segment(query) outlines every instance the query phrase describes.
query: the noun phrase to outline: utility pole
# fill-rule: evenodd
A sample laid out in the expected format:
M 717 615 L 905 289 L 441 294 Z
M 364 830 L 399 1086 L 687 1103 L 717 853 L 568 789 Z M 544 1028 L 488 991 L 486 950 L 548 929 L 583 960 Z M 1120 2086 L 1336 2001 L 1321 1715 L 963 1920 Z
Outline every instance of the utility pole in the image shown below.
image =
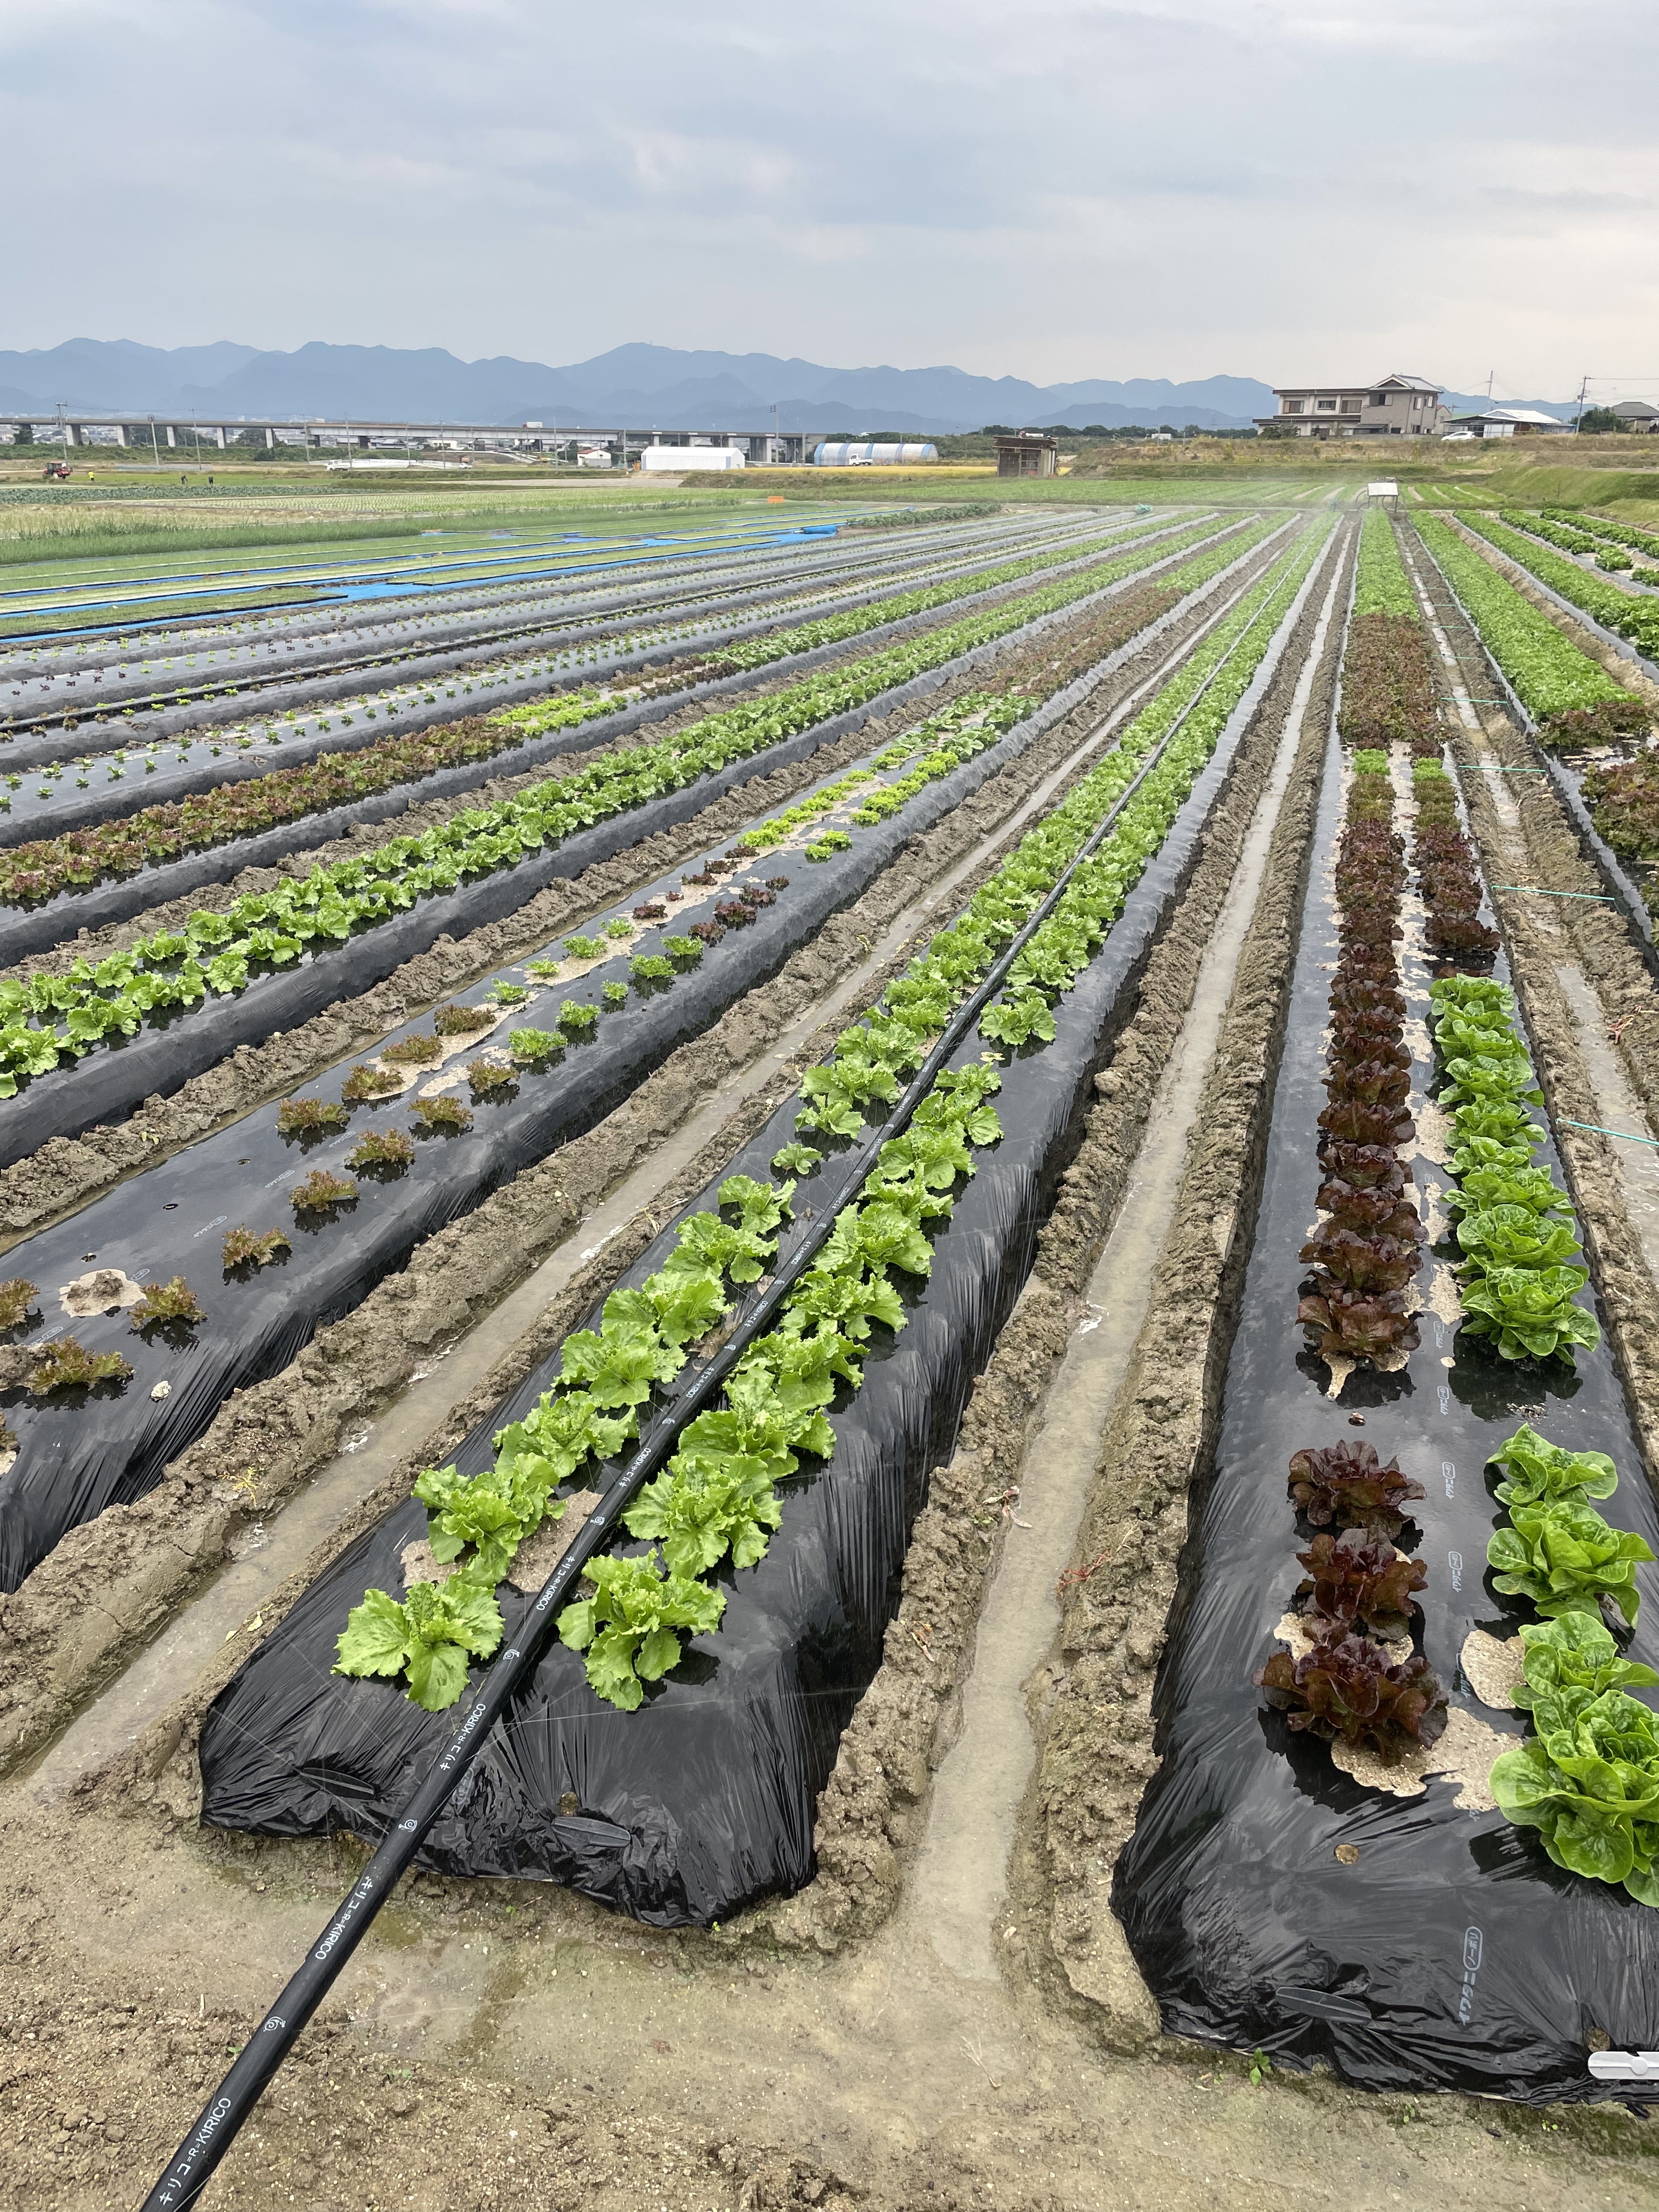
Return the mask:
M 155 420 L 152 413 L 149 419 L 152 441 L 153 465 L 155 471 L 159 473 L 159 449 L 156 438 L 155 427 Z
M 1492 395 L 1495 370 L 1489 371 L 1487 396 L 1490 404 Z
M 1581 379 L 1581 386 L 1577 402 L 1577 412 L 1575 416 L 1573 428 L 1575 436 L 1578 434 L 1584 409 L 1589 379 L 1587 375 Z

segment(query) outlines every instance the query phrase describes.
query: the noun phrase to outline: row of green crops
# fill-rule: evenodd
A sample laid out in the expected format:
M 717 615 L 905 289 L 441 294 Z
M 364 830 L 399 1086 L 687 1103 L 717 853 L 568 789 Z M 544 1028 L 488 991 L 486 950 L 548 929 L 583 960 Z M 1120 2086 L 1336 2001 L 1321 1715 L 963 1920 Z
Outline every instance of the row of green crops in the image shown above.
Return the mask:
M 297 961 L 314 939 L 340 941 L 469 878 L 483 875 L 658 795 L 684 787 L 1079 599 L 1127 570 L 1109 563 L 838 668 L 816 672 L 781 693 L 726 708 L 667 736 L 542 782 L 520 796 L 459 813 L 422 835 L 393 838 L 364 854 L 313 868 L 307 876 L 236 900 L 226 914 L 198 911 L 181 931 L 162 930 L 96 964 L 79 959 L 64 974 L 0 981 L 0 1097 L 15 1095 L 20 1081 L 82 1055 L 106 1037 L 133 1035 L 148 1017 L 245 988 L 253 972 Z M 1235 538 L 1188 562 L 1167 580 L 1176 590 L 1190 590 L 1239 556 L 1242 541 Z
M 1568 553 L 1596 557 L 1603 568 L 1625 570 L 1632 566 L 1631 559 L 1592 534 L 1546 515 L 1519 509 L 1502 509 L 1499 517 L 1501 523 L 1514 530 L 1528 532 Z
M 1554 526 L 1563 526 L 1582 535 L 1588 535 L 1598 548 L 1609 542 L 1659 560 L 1659 536 L 1634 526 L 1614 522 L 1601 516 L 1569 509 L 1545 508 L 1542 514 Z
M 1529 603 L 1447 523 L 1426 515 L 1414 519 L 1420 538 L 1448 580 L 1486 645 L 1545 735 L 1553 720 L 1631 699 L 1599 665 L 1570 642 L 1549 618 Z
M 404 1600 L 371 1590 L 339 1637 L 338 1670 L 353 1675 L 408 1676 L 410 1694 L 430 1711 L 454 1703 L 465 1684 L 467 1656 L 488 1656 L 503 1632 L 495 1591 L 522 1541 L 566 1505 L 553 1492 L 594 1459 L 611 1458 L 638 1433 L 640 1407 L 685 1364 L 685 1346 L 718 1326 L 742 1286 L 770 1270 L 798 1184 L 823 1162 L 807 1136 L 861 1132 L 867 1108 L 891 1105 L 957 1006 L 973 992 L 1160 744 L 1166 748 L 1017 964 L 1006 994 L 981 1018 L 981 1035 L 1000 1042 L 1054 1036 L 1052 1007 L 1097 949 L 1201 770 L 1326 538 L 1316 530 L 1255 587 L 1161 695 L 1129 725 L 1115 751 L 1026 837 L 951 928 L 941 932 L 803 1082 L 797 1139 L 773 1157 L 776 1186 L 736 1176 L 720 1186 L 717 1211 L 687 1217 L 667 1264 L 639 1289 L 612 1293 L 597 1329 L 566 1340 L 560 1377 L 527 1419 L 498 1432 L 494 1466 L 465 1480 L 453 1468 L 427 1471 L 416 1483 L 443 1582 L 412 1584 Z M 891 1272 L 923 1279 L 931 1272 L 930 1225 L 951 1216 L 953 1185 L 1000 1132 L 991 1099 L 1000 1078 L 984 1065 L 940 1075 L 903 1135 L 882 1147 L 877 1167 L 787 1300 L 777 1328 L 749 1347 L 726 1387 L 724 1406 L 689 1423 L 668 1465 L 623 1516 L 628 1534 L 652 1546 L 642 1556 L 598 1556 L 583 1570 L 592 1592 L 560 1615 L 561 1638 L 585 1654 L 594 1692 L 628 1711 L 679 1657 L 681 1632 L 717 1628 L 725 1595 L 702 1580 L 729 1554 L 739 1569 L 761 1559 L 782 1513 L 775 1489 L 805 1451 L 828 1460 L 836 1443 L 824 1413 L 842 1380 L 856 1388 L 872 1323 L 901 1329 L 905 1314 Z
M 1623 1887 L 1638 1903 L 1659 1906 L 1659 1718 L 1630 1691 L 1659 1683 L 1655 1669 L 1622 1658 L 1602 1615 L 1605 1602 L 1633 1626 L 1639 1608 L 1634 1568 L 1654 1555 L 1641 1536 L 1613 1528 L 1589 1502 L 1612 1495 L 1619 1481 L 1613 1462 L 1604 1454 L 1563 1449 L 1524 1425 L 1492 1457 L 1505 1476 L 1495 1491 L 1506 1515 L 1487 1546 L 1495 1590 L 1530 1601 L 1542 1620 L 1520 1627 L 1525 1680 L 1513 1693 L 1513 1704 L 1530 1715 L 1534 1734 L 1495 1761 L 1489 1778 L 1492 1796 L 1512 1824 L 1536 1828 L 1550 1859 L 1573 1873 Z
M 1368 510 L 1362 526 L 1352 614 L 1357 618 L 1371 613 L 1417 619 L 1417 600 L 1401 557 L 1391 522 L 1384 511 L 1379 507 Z
M 1659 655 L 1659 599 L 1635 596 L 1577 564 L 1550 552 L 1534 540 L 1485 516 L 1465 514 L 1461 518 L 1466 525 L 1564 599 L 1616 634 L 1625 637 L 1650 656 Z
M 1588 1283 L 1570 1200 L 1547 1164 L 1534 1164 L 1533 1154 L 1547 1134 L 1530 1115 L 1544 1101 L 1515 1024 L 1513 993 L 1496 980 L 1464 975 L 1441 978 L 1431 985 L 1431 1027 L 1446 1082 L 1439 1100 L 1449 1114 L 1455 1145 L 1449 1164 L 1458 1187 L 1449 1200 L 1463 1260 L 1459 1271 L 1466 1332 L 1491 1338 L 1503 1359 L 1561 1358 L 1571 1364 L 1576 1349 L 1599 1342 L 1599 1325 L 1573 1302 Z

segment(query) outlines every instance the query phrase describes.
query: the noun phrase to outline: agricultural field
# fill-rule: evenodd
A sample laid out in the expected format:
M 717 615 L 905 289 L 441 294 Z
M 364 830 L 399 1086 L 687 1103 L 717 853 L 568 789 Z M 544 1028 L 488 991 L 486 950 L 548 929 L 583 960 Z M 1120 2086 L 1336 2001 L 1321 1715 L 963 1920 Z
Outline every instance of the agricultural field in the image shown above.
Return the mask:
M 0 565 L 0 2098 L 21 2206 L 827 2208 L 1279 2207 L 1288 2201 L 1600 2208 L 1657 2202 L 1645 2055 L 1659 2048 L 1659 794 L 1642 525 L 1574 507 L 1432 497 L 1365 509 L 1341 477 L 1237 476 L 912 503 L 678 495 L 658 514 L 449 511 L 435 542 L 386 514 L 273 516 L 234 546 L 100 548 Z

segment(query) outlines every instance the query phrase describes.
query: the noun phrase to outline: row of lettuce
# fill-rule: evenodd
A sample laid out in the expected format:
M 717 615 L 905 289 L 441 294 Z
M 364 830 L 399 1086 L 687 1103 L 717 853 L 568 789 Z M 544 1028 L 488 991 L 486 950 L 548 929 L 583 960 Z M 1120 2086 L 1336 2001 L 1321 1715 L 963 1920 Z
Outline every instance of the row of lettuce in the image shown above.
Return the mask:
M 603 719 L 653 693 L 740 670 L 755 670 L 828 644 L 845 641 L 878 626 L 933 611 L 957 599 L 1006 586 L 1060 563 L 1082 559 L 1114 542 L 1111 535 L 1074 542 L 777 631 L 744 645 L 707 654 L 664 682 L 561 691 L 530 707 L 379 740 L 357 750 L 324 755 L 302 765 L 234 781 L 89 828 L 22 843 L 0 853 L 0 904 L 30 904 L 372 797 L 449 768 L 503 756 L 536 738 Z M 1190 530 L 1145 551 L 1148 562 L 1192 541 Z
M 1046 697 L 1060 691 L 1180 602 L 1181 592 L 1168 581 L 1153 580 L 1104 599 L 1013 649 L 999 665 L 1004 679 L 994 690 L 963 693 L 868 759 L 748 829 L 725 854 L 708 854 L 671 887 L 545 947 L 521 964 L 528 981 L 498 974 L 477 1002 L 438 1006 L 426 1027 L 394 1038 L 343 1074 L 336 1097 L 289 1097 L 275 1109 L 276 1132 L 302 1152 L 338 1136 L 362 1109 L 384 1109 L 441 1062 L 473 1048 L 460 1070 L 467 1089 L 456 1096 L 453 1081 L 409 1099 L 406 1127 L 387 1126 L 380 1110 L 337 1164 L 301 1174 L 285 1194 L 307 1241 L 340 1233 L 362 1205 L 376 1205 L 374 1187 L 400 1181 L 433 1140 L 447 1149 L 474 1128 L 478 1110 L 500 1109 L 599 1041 L 605 1018 L 630 1000 L 665 993 L 735 932 L 752 927 L 789 887 L 786 875 L 743 881 L 742 869 L 816 828 L 803 857 L 817 861 L 854 843 L 863 830 L 902 813 L 920 792 L 993 744 Z M 117 1351 L 96 1352 L 69 1336 L 18 1343 L 10 1361 L 19 1390 L 72 1412 L 89 1390 L 118 1391 L 131 1380 L 131 1364 Z M 225 1285 L 247 1282 L 293 1249 L 288 1227 L 240 1221 L 224 1236 L 221 1257 Z M 170 1346 L 184 1346 L 210 1316 L 185 1278 L 176 1277 L 137 1311 L 147 1338 L 161 1325 Z M 0 1285 L 0 1334 L 39 1330 L 38 1286 L 21 1276 Z M 535 989 L 563 983 L 580 994 L 532 1003 Z M 511 1013 L 520 1024 L 500 1043 L 478 1044 Z M 15 1454 L 19 1442 L 8 1427 L 0 1436 L 0 1453 Z M 847 821 L 847 830 L 823 826 L 826 814 Z
M 1645 729 L 1650 711 L 1567 638 L 1548 616 L 1529 602 L 1451 525 L 1436 517 L 1414 517 L 1419 535 L 1514 692 L 1536 724 L 1540 742 L 1565 748 L 1589 744 Z M 1499 526 L 1482 524 L 1488 537 Z M 1493 538 L 1498 550 L 1509 550 Z
M 245 988 L 255 975 L 299 960 L 315 942 L 340 941 L 388 921 L 429 894 L 447 892 L 666 793 L 684 788 L 981 647 L 1074 605 L 1147 565 L 1145 553 L 1085 568 L 1051 585 L 839 667 L 816 672 L 781 692 L 738 702 L 625 751 L 607 754 L 507 799 L 460 811 L 447 822 L 416 836 L 393 836 L 363 854 L 315 866 L 307 875 L 236 899 L 226 912 L 198 911 L 181 930 L 161 930 L 97 963 L 80 957 L 64 971 L 0 981 L 0 1097 L 15 1095 L 21 1082 L 79 1058 L 106 1039 L 132 1036 L 146 1020 Z M 1207 549 L 1164 580 L 1177 592 L 1195 589 L 1275 526 L 1265 521 Z
M 1364 681 L 1350 690 L 1345 662 L 1345 716 L 1374 735 L 1390 725 L 1413 753 L 1413 860 L 1425 912 L 1425 949 L 1438 970 L 1429 997 L 1440 1108 L 1447 1112 L 1463 1329 L 1509 1361 L 1566 1359 L 1599 1340 L 1596 1322 L 1575 1303 L 1588 1284 L 1569 1198 L 1536 1154 L 1547 1134 L 1532 1115 L 1544 1103 L 1516 1024 L 1513 993 L 1487 975 L 1498 940 L 1479 920 L 1479 872 L 1439 756 L 1436 716 L 1400 718 L 1400 702 L 1423 696 L 1415 668 L 1392 686 L 1365 664 L 1378 641 L 1350 633 Z M 1612 1495 L 1618 1475 L 1606 1455 L 1563 1450 L 1525 1425 L 1492 1454 L 1503 1516 L 1487 1544 L 1492 1589 L 1540 1616 L 1519 1629 L 1523 1679 L 1511 1698 L 1534 1732 L 1493 1763 L 1489 1786 L 1510 1822 L 1534 1828 L 1554 1863 L 1659 1905 L 1659 1718 L 1630 1692 L 1659 1683 L 1659 1672 L 1621 1657 L 1608 1621 L 1637 1622 L 1636 1567 L 1654 1557 L 1644 1538 L 1611 1526 L 1589 1501 Z M 1425 1490 L 1365 1443 L 1346 1441 L 1299 1450 L 1289 1462 L 1290 1492 L 1311 1540 L 1298 1554 L 1299 1641 L 1273 1654 L 1253 1678 L 1292 1729 L 1368 1747 L 1391 1762 L 1433 1745 L 1447 1725 L 1447 1693 L 1412 1637 L 1427 1566 L 1395 1548 L 1409 1507 Z M 1405 872 L 1384 753 L 1357 750 L 1336 881 L 1342 951 L 1334 984 L 1320 1231 L 1301 1255 L 1321 1274 L 1315 1336 L 1328 1334 L 1331 1291 L 1349 1296 L 1331 1248 L 1365 1245 L 1379 1273 L 1369 1287 L 1401 1289 L 1419 1264 L 1423 1229 L 1394 1146 L 1410 1138 L 1406 1007 L 1394 951 Z M 1376 1339 L 1386 1365 L 1408 1349 L 1403 1299 Z M 1413 661 L 1427 647 L 1419 625 L 1402 621 L 1391 641 Z
M 342 1163 L 347 1174 L 317 1168 L 301 1175 L 284 1194 L 295 1217 L 310 1235 L 340 1226 L 365 1195 L 364 1186 L 391 1184 L 410 1171 L 420 1142 L 459 1139 L 474 1128 L 477 1109 L 501 1107 L 517 1096 L 521 1081 L 556 1071 L 568 1052 L 593 1045 L 604 1018 L 636 995 L 659 997 L 736 931 L 752 926 L 789 886 L 787 876 L 740 882 L 737 872 L 821 811 L 818 802 L 862 801 L 851 818 L 863 827 L 899 812 L 922 789 L 974 758 L 1032 710 L 1032 698 L 1012 687 L 963 695 L 823 792 L 759 823 L 725 856 L 709 856 L 682 883 L 725 890 L 707 921 L 690 921 L 699 905 L 688 908 L 680 929 L 660 934 L 661 951 L 629 955 L 627 980 L 607 979 L 590 999 L 564 998 L 550 1026 L 513 1027 L 504 1051 L 490 1048 L 462 1066 L 471 1103 L 446 1091 L 409 1098 L 407 1129 L 377 1125 L 362 1131 Z M 440 1005 L 428 1029 L 416 1029 L 346 1071 L 337 1098 L 301 1095 L 282 1101 L 274 1112 L 276 1132 L 303 1152 L 346 1130 L 357 1112 L 380 1108 L 406 1090 L 410 1076 L 428 1070 L 526 1008 L 534 989 L 582 973 L 670 918 L 667 902 L 660 901 L 562 940 L 563 957 L 539 957 L 525 963 L 532 985 L 498 977 L 481 1000 Z M 67 1335 L 21 1346 L 19 1386 L 34 1399 L 75 1403 L 70 1393 L 131 1379 L 131 1366 L 117 1353 L 95 1353 Z M 169 1342 L 190 1342 L 210 1314 L 182 1275 L 149 1288 L 131 1315 L 131 1327 L 144 1334 L 166 1326 Z M 287 1229 L 236 1224 L 221 1240 L 223 1282 L 246 1282 L 292 1249 Z M 38 1285 L 21 1275 L 0 1282 L 0 1335 L 18 1332 L 40 1316 Z
M 1002 1046 L 1053 1038 L 1056 1007 L 1100 945 L 1196 781 L 1326 540 L 1312 530 L 1251 589 L 1073 790 L 1023 838 L 1013 854 L 803 1082 L 794 1139 L 772 1158 L 773 1183 L 733 1176 L 719 1186 L 716 1208 L 684 1218 L 666 1264 L 639 1287 L 611 1293 L 598 1328 L 566 1339 L 558 1378 L 528 1417 L 498 1433 L 493 1465 L 471 1479 L 443 1468 L 419 1478 L 436 1577 L 366 1595 L 340 1633 L 337 1665 L 345 1674 L 403 1678 L 417 1704 L 438 1711 L 460 1696 L 470 1660 L 493 1653 L 503 1632 L 496 1590 L 524 1541 L 567 1508 L 557 1491 L 637 1437 L 642 1409 L 681 1373 L 690 1346 L 719 1327 L 745 1286 L 771 1270 L 800 1184 L 823 1168 L 825 1146 L 845 1143 L 887 1115 L 957 1007 L 973 994 L 1075 862 L 1070 879 L 980 1019 L 981 1036 Z M 757 1564 L 785 1510 L 777 1489 L 807 1455 L 832 1462 L 836 1438 L 827 1415 L 841 1389 L 856 1389 L 874 1332 L 904 1327 L 901 1281 L 929 1275 L 933 1237 L 951 1216 L 954 1188 L 999 1135 L 996 1067 L 985 1060 L 939 1077 L 902 1134 L 892 1139 L 788 1298 L 776 1327 L 744 1349 L 717 1407 L 687 1424 L 665 1469 L 626 1509 L 622 1526 L 642 1549 L 601 1551 L 583 1569 L 588 1591 L 559 1616 L 560 1638 L 581 1653 L 593 1693 L 627 1711 L 679 1660 L 684 1635 L 717 1629 L 727 1599 L 711 1575 Z M 1091 853 L 1079 855 L 1115 808 L 1115 817 Z

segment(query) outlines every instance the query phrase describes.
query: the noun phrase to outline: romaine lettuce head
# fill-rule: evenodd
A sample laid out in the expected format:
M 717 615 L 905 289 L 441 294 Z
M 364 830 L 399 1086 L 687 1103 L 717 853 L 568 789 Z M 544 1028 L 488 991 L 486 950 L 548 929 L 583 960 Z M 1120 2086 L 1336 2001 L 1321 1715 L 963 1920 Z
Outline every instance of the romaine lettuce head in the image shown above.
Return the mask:
M 1583 1256 L 1572 1224 L 1551 1222 L 1524 1205 L 1500 1204 L 1479 1212 L 1467 1212 L 1455 1228 L 1459 1247 L 1485 1270 L 1498 1267 L 1539 1269 L 1571 1265 Z

